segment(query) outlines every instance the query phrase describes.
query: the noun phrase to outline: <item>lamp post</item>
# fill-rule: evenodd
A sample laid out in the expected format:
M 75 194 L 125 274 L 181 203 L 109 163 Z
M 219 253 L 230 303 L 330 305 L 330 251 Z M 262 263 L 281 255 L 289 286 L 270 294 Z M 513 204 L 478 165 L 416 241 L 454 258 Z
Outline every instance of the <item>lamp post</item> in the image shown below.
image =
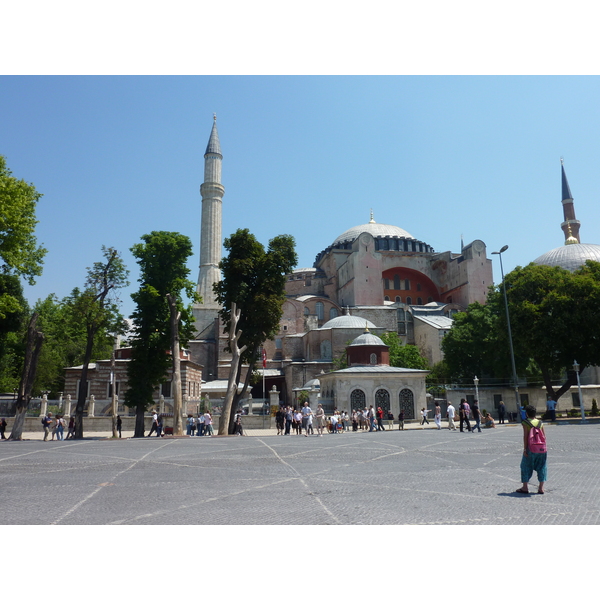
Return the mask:
M 575 359 L 573 366 L 574 371 L 575 370 L 577 378 L 578 390 L 580 404 L 581 416 L 582 423 L 586 422 L 585 416 L 584 405 L 580 381 L 580 366 Z
M 514 354 L 508 304 L 503 268 L 502 259 L 502 253 L 508 249 L 508 245 L 504 245 L 498 252 L 493 252 L 491 253 L 499 255 L 500 261 L 502 280 L 504 300 L 505 300 L 505 305 L 510 352 L 512 371 L 515 393 L 516 408 L 517 414 L 517 422 L 521 422 L 520 397 L 519 399 L 518 386 Z
M 473 380 L 474 382 L 476 393 L 476 401 L 479 409 L 481 410 L 479 406 L 479 399 L 478 386 L 479 380 L 476 375 Z

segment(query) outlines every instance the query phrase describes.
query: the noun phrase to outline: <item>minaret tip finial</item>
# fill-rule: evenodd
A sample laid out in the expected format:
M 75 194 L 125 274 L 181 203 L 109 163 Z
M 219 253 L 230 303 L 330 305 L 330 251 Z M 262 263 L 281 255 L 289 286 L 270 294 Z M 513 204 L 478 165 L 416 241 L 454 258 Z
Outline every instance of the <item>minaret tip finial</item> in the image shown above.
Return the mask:
M 216 113 L 213 113 L 213 118 L 216 123 L 217 117 Z
M 560 157 L 561 165 L 564 165 L 564 160 L 562 156 Z
M 370 212 L 370 223 L 375 223 L 374 218 L 373 209 L 371 209 Z

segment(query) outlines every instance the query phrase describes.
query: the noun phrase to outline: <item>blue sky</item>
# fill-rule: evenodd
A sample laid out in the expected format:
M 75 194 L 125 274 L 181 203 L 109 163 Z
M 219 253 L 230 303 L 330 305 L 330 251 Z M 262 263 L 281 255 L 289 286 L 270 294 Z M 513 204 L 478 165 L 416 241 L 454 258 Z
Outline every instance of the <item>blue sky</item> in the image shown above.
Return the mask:
M 101 245 L 118 247 L 132 273 L 130 288 L 121 293 L 126 314 L 134 307 L 128 295 L 136 289 L 137 270 L 129 249 L 144 234 L 154 230 L 178 231 L 192 238 L 195 254 L 189 264 L 192 279 L 197 279 L 203 157 L 215 112 L 223 154 L 223 235 L 247 226 L 265 245 L 271 237 L 286 232 L 296 238 L 300 267 L 311 266 L 316 255 L 346 229 L 368 221 L 371 208 L 377 222 L 397 225 L 441 251 L 459 252 L 462 234 L 465 243 L 481 238 L 491 251 L 510 245 L 503 256 L 505 273 L 563 243 L 560 174 L 560 157 L 564 160 L 584 243 L 600 243 L 600 175 L 596 166 L 600 163 L 600 81 L 599 77 L 557 76 L 1 76 L 0 81 L 0 149 L 14 175 L 33 183 L 43 195 L 38 207 L 38 239 L 48 250 L 42 277 L 25 293 L 31 303 L 52 293 L 62 297 L 84 282 L 86 267 L 100 259 Z M 494 259 L 494 281 L 500 282 L 498 258 Z

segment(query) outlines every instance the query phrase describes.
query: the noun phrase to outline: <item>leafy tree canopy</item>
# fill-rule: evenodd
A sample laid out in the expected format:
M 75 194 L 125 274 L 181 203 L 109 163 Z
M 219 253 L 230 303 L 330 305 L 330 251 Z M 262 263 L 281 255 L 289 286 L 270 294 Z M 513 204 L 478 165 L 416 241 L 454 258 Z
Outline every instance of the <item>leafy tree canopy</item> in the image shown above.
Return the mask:
M 134 245 L 131 250 L 140 268 L 139 290 L 131 295 L 137 305 L 132 316 L 133 324 L 132 359 L 128 368 L 129 383 L 125 403 L 142 411 L 153 403 L 153 391 L 160 383 L 164 382 L 171 360 L 168 354 L 170 347 L 170 311 L 166 295 L 168 294 L 177 299 L 177 305 L 181 315 L 179 327 L 181 345 L 183 346 L 193 337 L 195 330 L 191 304 L 184 304 L 184 295 L 192 302 L 197 300 L 194 283 L 188 279 L 190 272 L 186 265 L 188 259 L 192 254 L 192 243 L 188 237 L 176 232 L 155 231 L 142 236 L 142 242 Z M 135 435 L 139 434 L 137 422 Z
M 268 339 L 272 339 L 278 331 L 285 297 L 284 289 L 286 277 L 297 264 L 294 238 L 289 235 L 280 235 L 270 240 L 267 251 L 248 229 L 239 229 L 224 241 L 224 245 L 229 254 L 221 260 L 222 281 L 215 284 L 214 288 L 217 299 L 222 306 L 220 313 L 227 333 L 231 320 L 231 305 L 234 301 L 241 313 L 238 329 L 242 331 L 239 346 L 247 345 L 247 349 L 242 355 L 242 362 L 254 365 L 259 347 Z
M 35 217 L 35 208 L 41 194 L 37 192 L 33 185 L 12 176 L 12 172 L 7 168 L 5 157 L 0 155 L 0 270 L 5 274 L 15 274 L 24 277 L 28 283 L 33 284 L 35 277 L 41 275 L 43 258 L 47 250 L 38 245 L 34 232 L 37 221 Z M 0 303 L 0 313 L 4 312 Z
M 403 368 L 427 370 L 429 369 L 426 359 L 422 357 L 417 347 L 413 345 L 404 344 L 396 332 L 383 332 L 379 336 L 389 348 L 390 360 L 390 366 Z

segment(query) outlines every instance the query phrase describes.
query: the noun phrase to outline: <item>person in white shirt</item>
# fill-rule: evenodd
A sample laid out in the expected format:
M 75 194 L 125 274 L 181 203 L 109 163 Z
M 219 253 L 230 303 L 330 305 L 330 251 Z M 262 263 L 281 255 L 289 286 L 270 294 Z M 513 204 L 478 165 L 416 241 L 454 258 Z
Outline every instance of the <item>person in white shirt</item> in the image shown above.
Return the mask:
M 456 426 L 454 422 L 455 410 L 455 409 L 451 403 L 452 402 L 448 402 L 447 410 L 447 414 L 449 423 L 448 427 L 450 431 L 451 430 L 456 431 Z
M 307 402 L 305 402 L 301 410 L 302 416 L 302 427 L 305 431 L 304 435 L 307 437 L 308 436 L 309 416 L 312 415 L 312 410 Z

